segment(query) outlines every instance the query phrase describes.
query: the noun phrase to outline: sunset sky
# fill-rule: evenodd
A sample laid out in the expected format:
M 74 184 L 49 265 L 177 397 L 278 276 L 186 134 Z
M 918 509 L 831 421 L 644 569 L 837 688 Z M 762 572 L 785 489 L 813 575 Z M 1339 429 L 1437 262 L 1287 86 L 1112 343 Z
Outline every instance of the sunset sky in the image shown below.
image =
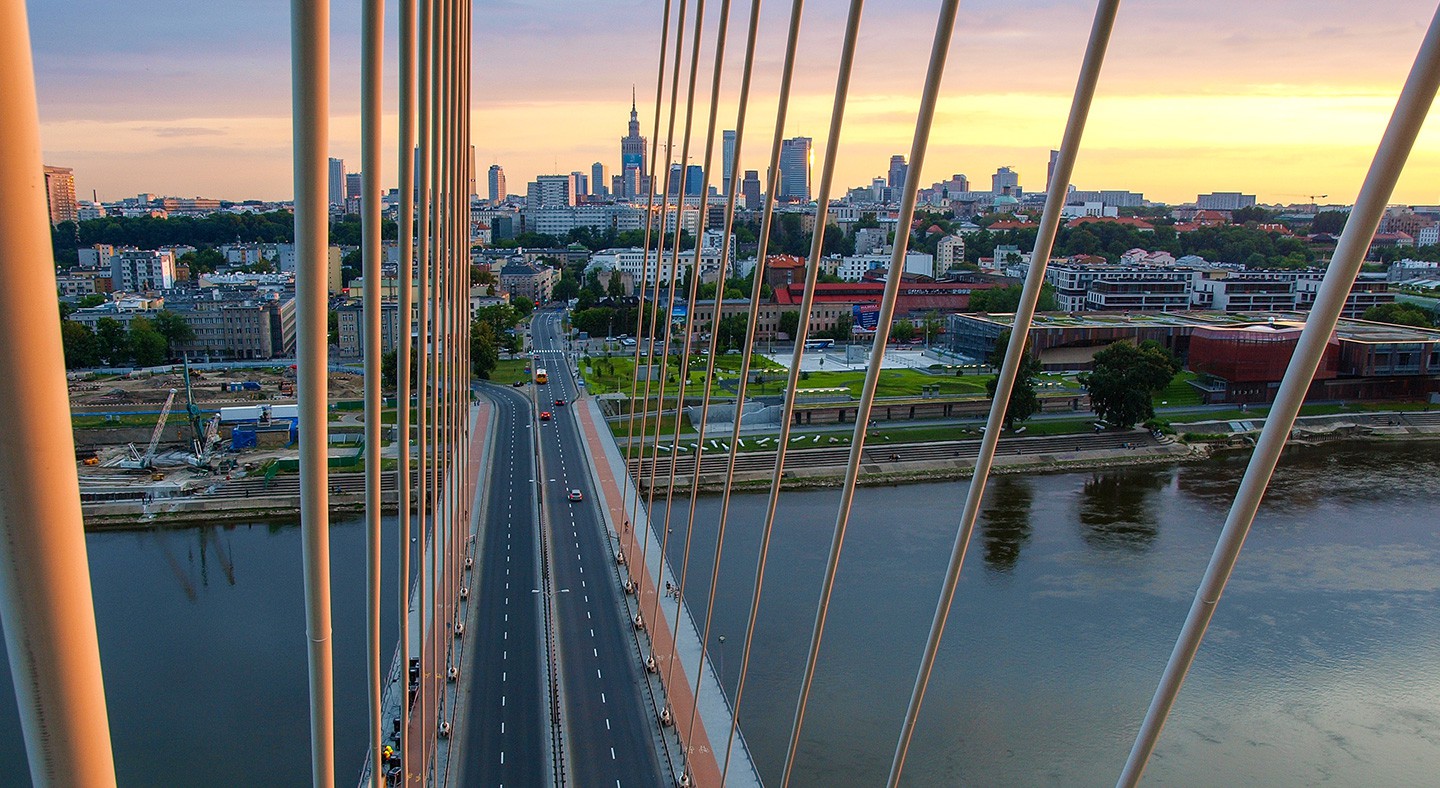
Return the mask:
M 1193 200 L 1197 192 L 1245 191 L 1265 202 L 1352 201 L 1435 7 L 1416 0 L 1369 3 L 1326 0 L 1155 0 L 1122 5 L 1074 179 L 1076 187 L 1130 189 L 1169 203 Z M 30 4 L 46 164 L 74 167 L 79 196 L 114 199 L 139 193 L 287 200 L 292 194 L 290 159 L 289 3 L 282 0 L 225 3 L 74 1 Z M 618 167 L 618 140 L 625 132 L 632 83 L 638 92 L 643 134 L 652 133 L 661 7 L 659 0 L 495 0 L 476 5 L 472 108 L 478 169 L 504 165 L 512 192 L 537 174 Z M 981 189 L 998 165 L 1013 165 L 1027 190 L 1042 190 L 1048 150 L 1058 142 L 1094 9 L 1093 1 L 962 2 L 924 182 L 964 173 Z M 866 8 L 838 164 L 840 185 L 861 185 L 885 171 L 890 154 L 907 152 L 938 6 L 937 0 L 872 0 Z M 806 4 L 795 94 L 785 135 L 816 137 L 817 165 L 829 116 L 845 8 L 843 0 L 813 0 Z M 332 153 L 358 166 L 359 1 L 332 3 Z M 769 150 L 789 1 L 769 0 L 763 6 L 757 74 L 741 167 L 763 170 Z M 1440 204 L 1440 125 L 1431 119 L 1395 192 L 1395 202 Z M 720 128 L 733 128 L 749 1 L 735 0 L 721 98 Z M 700 163 L 719 0 L 708 0 L 691 160 Z M 389 0 L 387 100 L 394 107 L 394 0 Z M 385 117 L 393 151 L 395 115 Z

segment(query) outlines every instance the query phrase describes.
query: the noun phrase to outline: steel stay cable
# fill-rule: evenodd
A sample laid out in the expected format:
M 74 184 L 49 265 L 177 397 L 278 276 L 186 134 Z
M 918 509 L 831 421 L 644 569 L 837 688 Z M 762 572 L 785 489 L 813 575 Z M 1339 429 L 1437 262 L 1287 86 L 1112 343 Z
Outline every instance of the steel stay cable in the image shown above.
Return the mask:
M 954 597 L 979 510 L 1034 315 L 1085 126 L 1120 1 L 1100 0 L 1052 176 L 1025 284 L 1014 316 L 1009 345 L 1002 365 L 950 559 L 893 759 L 887 784 L 892 788 L 898 785 Z
M 704 426 L 708 421 L 709 407 L 715 373 L 715 360 L 718 355 L 718 324 L 721 317 L 727 271 L 740 170 L 732 165 L 732 176 L 728 185 L 716 290 L 701 407 L 687 523 L 687 532 L 693 529 L 697 504 L 701 463 L 704 451 Z M 752 0 L 744 63 L 738 104 L 732 163 L 741 158 L 757 38 L 761 0 Z M 714 607 L 719 570 L 725 536 L 723 523 L 717 532 L 705 619 L 701 636 L 701 658 L 697 660 L 695 681 L 693 685 L 696 702 L 692 707 L 684 741 L 692 741 L 699 707 L 698 700 L 705 664 Z M 723 698 L 723 675 L 717 681 Z
M 442 284 L 440 274 L 444 250 L 440 232 L 442 207 L 440 181 L 444 152 L 440 145 L 446 114 L 442 101 L 444 1 L 435 0 L 435 16 L 431 28 L 431 77 L 432 109 L 435 119 L 430 128 L 430 153 L 429 186 L 431 207 L 431 224 L 428 230 L 431 235 L 432 251 L 430 267 L 431 286 L 429 296 L 430 333 L 427 360 L 431 396 L 429 402 L 429 425 L 431 483 L 428 495 L 431 514 L 426 552 L 429 568 L 428 598 L 424 601 L 431 613 L 431 626 L 425 634 L 427 656 L 424 662 L 425 692 L 433 685 L 438 672 L 437 635 L 440 625 L 439 611 L 437 605 L 437 544 L 441 517 L 439 492 L 443 483 L 439 426 L 442 391 L 438 354 L 440 324 L 439 295 Z M 427 740 L 436 741 L 424 766 L 421 774 L 429 775 L 434 757 L 438 757 L 438 740 L 434 740 L 439 713 L 438 693 L 433 709 L 427 709 L 427 716 L 422 722 Z
M 1254 449 L 1211 558 L 1116 786 L 1126 787 L 1138 784 L 1228 581 L 1297 416 L 1399 177 L 1440 85 L 1440 9 L 1436 9 L 1332 257 L 1261 434 Z
M 365 279 L 362 296 L 364 324 L 364 423 L 365 459 L 364 486 L 366 533 L 366 649 L 370 770 L 370 784 L 377 787 L 384 783 L 380 761 L 382 742 L 382 685 L 380 639 L 382 505 L 381 494 L 381 363 L 380 266 L 381 250 L 380 204 L 381 92 L 383 76 L 384 0 L 365 0 L 362 13 L 361 96 L 362 263 Z
M 788 785 L 793 770 L 810 690 L 812 686 L 827 614 L 858 475 L 867 426 L 894 312 L 916 205 L 918 183 L 922 172 L 941 81 L 953 32 L 959 0 L 944 0 L 941 6 L 920 104 L 897 228 L 897 235 L 888 273 L 870 362 L 856 415 L 854 434 L 814 626 L 804 675 L 793 721 L 781 785 Z
M 727 525 L 742 421 L 742 408 L 747 390 L 751 358 L 754 352 L 754 343 L 770 233 L 779 178 L 779 162 L 792 83 L 804 0 L 792 0 L 784 62 L 782 68 L 765 194 L 763 200 L 761 231 L 758 242 L 747 321 L 746 337 L 741 357 L 732 429 L 727 461 L 726 481 L 722 493 L 717 533 L 723 533 Z M 735 736 L 758 607 L 758 600 L 752 597 L 746 640 L 731 718 L 722 773 L 722 784 L 727 773 Z M 768 548 L 768 541 L 762 539 L 762 556 Z M 723 283 L 719 283 L 716 290 L 723 290 Z M 757 573 L 756 590 L 760 584 Z
M 328 206 L 324 193 L 324 163 L 329 127 L 330 3 L 326 0 L 307 2 L 291 1 L 292 104 L 295 193 L 294 231 L 297 256 L 296 338 L 297 396 L 300 429 L 299 452 L 303 580 L 306 620 L 311 766 L 313 783 L 326 786 L 334 782 L 333 659 L 327 446 L 325 442 L 328 383 L 326 360 L 326 265 Z
M 794 346 L 777 446 L 775 465 L 762 528 L 762 545 L 758 559 L 751 611 L 757 611 L 762 596 L 769 543 L 774 527 L 782 485 L 784 461 L 792 427 L 795 401 L 806 338 L 808 331 L 827 221 L 829 199 L 833 186 L 834 175 L 863 7 L 863 0 L 851 0 L 842 45 L 819 191 L 816 201 L 816 212 L 800 314 L 800 322 L 794 338 Z M 738 429 L 733 440 L 732 451 L 738 451 Z M 700 457 L 696 458 L 695 474 L 698 481 Z M 738 427 L 740 415 L 737 402 L 736 423 Z M 747 632 L 747 657 L 750 638 Z
M 700 189 L 702 203 L 698 216 L 687 301 L 684 339 L 677 396 L 677 408 L 671 455 L 670 482 L 667 486 L 664 530 L 669 535 L 673 504 L 673 496 L 679 449 L 681 414 L 687 387 L 699 284 L 701 256 L 708 214 L 708 197 L 712 168 L 721 83 L 727 38 L 731 0 L 721 0 L 718 23 L 704 159 Z M 675 592 L 676 612 L 673 620 L 670 659 L 663 684 L 666 690 L 667 708 L 677 659 L 678 639 L 683 612 L 683 590 L 687 578 L 693 530 L 693 517 L 686 527 L 680 574 Z M 684 772 L 690 773 L 687 745 Z M 692 701 L 698 701 L 698 686 L 692 693 Z M 658 616 L 660 600 L 657 594 L 655 610 Z M 717 292 L 723 292 L 723 288 L 717 286 Z M 659 441 L 657 424 L 657 451 Z
M 677 20 L 676 55 L 673 67 L 671 98 L 666 145 L 666 176 L 661 206 L 659 241 L 655 244 L 657 254 L 653 303 L 658 302 L 664 256 L 665 222 L 668 212 L 669 197 L 668 180 L 677 106 L 685 27 L 685 13 L 688 4 L 687 0 L 681 0 Z M 652 307 L 645 357 L 647 373 L 641 403 L 642 409 L 640 421 L 640 456 L 644 457 L 644 442 L 648 424 L 649 402 L 654 354 L 654 342 L 658 310 Z M 648 538 L 641 538 L 641 533 L 637 528 L 631 533 L 641 543 L 638 569 L 633 564 L 628 569 L 635 587 L 637 611 L 643 609 L 644 577 L 648 572 Z M 648 252 L 642 259 L 642 284 L 637 308 L 643 316 L 646 299 L 643 280 L 649 274 Z M 630 522 L 638 525 L 639 505 L 639 476 L 637 472 L 636 493 Z M 662 418 L 663 400 L 657 404 L 656 419 Z M 640 368 L 638 362 L 634 373 L 638 376 Z M 651 189 L 652 193 L 656 182 L 652 177 Z M 637 336 L 637 355 L 641 341 Z M 652 642 L 649 657 L 654 657 Z M 649 482 L 653 489 L 653 471 Z M 648 508 L 645 515 L 648 524 L 649 513 Z M 648 498 L 653 504 L 653 493 Z M 632 400 L 631 409 L 633 415 L 634 404 Z M 643 622 L 643 614 L 637 613 Z
M 699 57 L 702 43 L 705 0 L 696 0 L 695 27 L 692 44 L 680 162 L 681 176 L 677 185 L 675 243 L 671 255 L 670 272 L 667 283 L 667 303 L 664 315 L 664 340 L 661 364 L 650 479 L 647 491 L 647 524 L 653 515 L 654 509 L 656 470 L 662 426 L 670 350 L 674 333 L 673 309 L 678 281 L 679 250 L 683 227 L 682 219 L 685 202 L 685 177 L 692 134 Z M 668 510 L 658 556 L 655 594 L 650 622 L 657 620 L 661 597 L 658 586 L 663 575 L 670 535 Z M 675 420 L 678 425 L 683 401 L 677 392 Z M 648 577 L 648 566 L 643 546 L 641 567 Z M 652 629 L 649 637 L 651 656 L 655 655 L 655 641 Z M 657 289 L 661 273 L 657 267 Z M 642 431 L 642 450 L 645 436 Z M 684 376 L 683 365 L 680 376 Z M 648 537 L 643 544 L 648 545 Z
M 665 0 L 656 93 L 653 130 L 651 140 L 649 186 L 647 190 L 647 205 L 639 281 L 636 285 L 636 316 L 634 365 L 628 412 L 627 438 L 624 453 L 627 460 L 634 437 L 636 395 L 639 391 L 639 376 L 644 318 L 646 283 L 655 204 L 654 186 L 658 164 L 659 132 L 665 80 L 665 68 L 668 51 L 671 0 Z M 637 471 L 634 488 L 635 494 L 627 514 L 624 504 L 625 493 L 622 488 L 622 518 L 627 529 L 637 519 L 639 496 L 639 475 Z M 681 5 L 677 11 L 677 29 L 683 33 L 685 0 L 681 0 Z M 676 62 L 680 60 L 681 41 L 676 40 Z M 668 145 L 667 141 L 667 175 L 668 171 Z M 611 276 L 620 275 L 617 269 Z M 674 81 L 678 83 L 678 69 Z M 673 119 L 673 98 L 671 114 Z
M 397 217 L 399 300 L 397 320 L 404 330 L 398 332 L 397 361 L 397 434 L 398 441 L 396 479 L 398 534 L 398 619 L 400 652 L 405 655 L 402 663 L 399 746 L 403 785 L 409 778 L 408 748 L 409 740 L 410 706 L 408 701 L 409 617 L 411 557 L 410 536 L 412 523 L 410 418 L 413 312 L 415 174 L 414 170 L 416 61 L 416 0 L 400 0 L 398 31 L 399 55 L 398 115 L 399 131 L 399 209 Z
M 412 153 L 418 169 L 417 200 L 418 357 L 415 362 L 417 386 L 417 527 L 415 559 L 418 580 L 417 621 L 419 628 L 417 661 L 419 669 L 416 713 L 420 720 L 419 766 L 414 772 L 423 782 L 427 773 L 430 738 L 427 727 L 426 680 L 428 631 L 433 624 L 433 610 L 428 604 L 428 584 L 432 581 L 426 571 L 426 554 L 429 529 L 433 519 L 433 511 L 429 506 L 429 491 L 434 482 L 430 466 L 430 455 L 433 449 L 429 436 L 431 381 L 429 370 L 431 305 L 429 280 L 433 253 L 430 230 L 433 108 L 433 18 L 436 0 L 420 0 L 418 86 L 418 146 Z M 404 755 L 408 781 L 411 770 L 408 750 Z M 408 685 L 408 659 L 406 705 L 410 704 Z

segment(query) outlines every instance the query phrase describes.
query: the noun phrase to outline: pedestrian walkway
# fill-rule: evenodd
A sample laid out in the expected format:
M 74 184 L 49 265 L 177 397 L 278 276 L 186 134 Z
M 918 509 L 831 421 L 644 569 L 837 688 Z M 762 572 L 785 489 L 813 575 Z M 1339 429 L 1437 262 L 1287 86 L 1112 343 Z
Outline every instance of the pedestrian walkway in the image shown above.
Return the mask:
M 658 589 L 665 584 L 678 585 L 678 579 L 668 570 L 644 511 L 638 512 L 634 523 L 630 525 L 624 502 L 634 502 L 635 489 L 623 471 L 624 464 L 615 443 L 601 427 L 605 423 L 593 398 L 588 397 L 578 404 L 577 415 L 591 459 L 591 469 L 603 500 L 602 510 L 612 533 L 626 557 L 630 575 L 637 587 L 638 610 L 655 611 Z M 665 692 L 681 735 L 685 734 L 697 699 L 692 684 L 695 668 L 703 657 L 699 632 L 688 609 L 679 622 L 668 620 L 675 608 L 661 604 L 659 621 L 645 617 L 660 678 L 670 676 L 671 684 Z M 694 786 L 721 786 L 719 761 L 730 725 L 730 710 L 713 665 L 707 659 L 693 741 L 686 743 Z M 726 777 L 726 786 L 761 785 L 742 735 L 737 736 L 730 772 Z M 674 656 L 680 663 L 669 671 L 669 645 L 677 628 L 679 632 Z M 719 733 L 721 753 L 717 753 L 709 732 Z M 644 571 L 636 571 L 643 551 L 645 559 Z M 642 552 L 641 539 L 646 543 Z

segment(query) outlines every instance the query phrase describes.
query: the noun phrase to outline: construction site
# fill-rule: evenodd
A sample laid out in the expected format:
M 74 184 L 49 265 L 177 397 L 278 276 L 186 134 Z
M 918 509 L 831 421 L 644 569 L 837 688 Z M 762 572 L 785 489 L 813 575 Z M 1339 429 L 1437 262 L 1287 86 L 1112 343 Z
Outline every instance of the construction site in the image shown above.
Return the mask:
M 286 366 L 195 369 L 181 363 L 164 372 L 142 371 L 119 375 L 78 375 L 70 381 L 69 392 L 82 497 L 89 518 L 91 511 L 109 504 L 145 505 L 200 496 L 224 496 L 227 486 L 243 490 L 246 497 L 264 497 L 284 486 L 275 477 L 292 472 L 297 456 L 298 419 L 293 368 Z M 360 398 L 364 384 L 358 373 L 332 371 L 329 377 L 331 407 L 337 415 L 331 429 L 332 465 L 360 465 L 362 421 L 345 409 Z

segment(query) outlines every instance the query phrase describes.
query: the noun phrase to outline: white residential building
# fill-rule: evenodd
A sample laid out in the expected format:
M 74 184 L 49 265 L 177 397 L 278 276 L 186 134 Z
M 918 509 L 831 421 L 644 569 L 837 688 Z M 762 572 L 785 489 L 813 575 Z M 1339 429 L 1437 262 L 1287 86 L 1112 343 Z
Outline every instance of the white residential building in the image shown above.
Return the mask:
M 167 290 L 174 287 L 175 277 L 175 264 L 174 257 L 169 251 L 148 251 L 135 250 L 119 252 L 111 257 L 111 270 L 112 288 L 116 291 L 133 292 L 151 290 Z

